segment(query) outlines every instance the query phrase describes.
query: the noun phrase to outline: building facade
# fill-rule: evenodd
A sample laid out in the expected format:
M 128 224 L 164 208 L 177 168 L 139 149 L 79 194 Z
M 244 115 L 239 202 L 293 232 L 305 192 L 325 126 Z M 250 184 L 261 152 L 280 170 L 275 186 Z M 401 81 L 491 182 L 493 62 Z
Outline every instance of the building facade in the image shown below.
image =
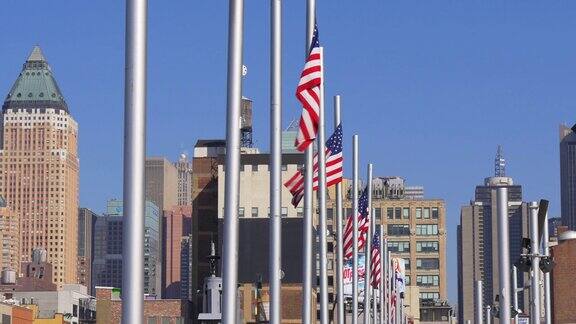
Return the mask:
M 163 253 L 164 257 L 163 262 L 163 292 L 162 297 L 170 299 L 181 298 L 182 262 L 188 263 L 188 260 L 182 260 L 182 239 L 189 236 L 191 232 L 192 226 L 191 218 L 192 210 L 192 206 L 174 206 L 172 209 L 164 211 L 163 232 L 164 232 Z
M 106 214 L 101 216 L 97 215 L 93 230 L 94 236 L 92 271 L 92 287 L 99 286 L 105 286 L 122 287 L 122 269 L 123 259 L 122 255 L 123 215 L 123 202 L 119 200 L 112 200 L 108 202 Z M 162 290 L 161 281 L 161 262 L 160 255 L 161 247 L 159 237 L 159 208 L 153 203 L 146 200 L 145 217 L 144 266 L 144 294 L 159 296 Z
M 178 204 L 178 169 L 169 161 L 163 157 L 147 157 L 145 163 L 146 181 L 145 188 L 147 200 L 153 202 L 161 212 L 165 209 L 168 209 Z
M 565 226 L 559 226 L 558 244 L 551 247 L 551 255 L 555 263 L 551 273 L 552 307 L 552 319 L 554 323 L 576 323 L 576 291 L 573 287 L 574 281 L 574 270 L 576 267 L 576 232 L 571 231 Z
M 0 246 L 1 250 L 0 261 L 0 271 L 8 269 L 13 270 L 18 273 L 20 269 L 21 256 L 20 255 L 21 251 L 20 246 L 20 227 L 18 214 L 13 211 L 12 208 L 7 206 L 3 198 L 0 197 Z
M 79 208 L 78 213 L 78 250 L 77 277 L 78 275 L 77 283 L 91 288 L 92 247 L 93 243 L 93 226 L 97 216 L 94 212 L 87 208 Z
M 0 168 L 3 172 L 0 178 L 0 195 L 5 198 L 8 206 L 19 216 L 21 228 L 20 243 L 22 262 L 28 261 L 33 248 L 42 247 L 48 251 L 48 258 L 54 267 L 54 282 L 60 285 L 77 282 L 77 239 L 77 226 L 79 163 L 77 147 L 78 133 L 78 125 L 72 116 L 55 80 L 51 68 L 37 45 L 26 61 L 20 74 L 7 96 L 2 107 L 2 147 L 0 151 Z
M 382 188 L 377 180 L 382 178 L 377 178 L 373 180 L 372 193 L 372 206 L 374 213 L 371 219 L 376 226 L 383 225 L 384 235 L 388 241 L 388 249 L 394 257 L 402 257 L 406 262 L 406 286 L 419 286 L 419 297 L 415 300 L 426 301 L 447 301 L 446 252 L 446 213 L 444 199 L 417 199 L 411 196 L 408 198 L 398 193 L 405 190 L 403 186 L 395 187 L 396 194 L 381 192 Z M 335 231 L 335 188 L 330 188 L 327 202 L 328 228 L 331 232 Z M 328 240 L 330 245 L 329 252 L 328 274 L 332 277 L 330 281 L 335 281 L 335 244 L 334 237 L 330 236 Z M 343 185 L 347 193 L 344 200 L 344 216 L 352 215 L 351 187 L 351 180 L 345 179 Z
M 177 204 L 180 206 L 192 206 L 192 162 L 188 158 L 186 154 L 182 153 L 180 156 L 178 161 L 174 163 L 177 170 Z
M 522 201 L 522 186 L 513 183 L 513 179 L 505 176 L 504 171 L 497 168 L 494 177 L 485 178 L 484 184 L 476 187 L 474 200 L 468 205 L 461 208 L 460 224 L 458 226 L 458 281 L 459 314 L 458 318 L 462 321 L 473 320 L 476 311 L 474 303 L 475 289 L 475 283 L 478 279 L 483 281 L 484 305 L 493 305 L 499 290 L 498 230 L 497 225 L 497 203 L 496 196 L 498 187 L 508 187 L 509 246 L 510 260 L 511 266 L 519 259 L 522 252 L 522 237 L 528 237 L 528 211 L 527 204 Z M 519 307 L 525 314 L 529 312 L 528 305 L 528 290 L 519 293 Z M 518 284 L 521 288 L 528 279 L 524 274 L 518 271 Z M 500 158 L 496 158 L 497 163 Z
M 576 135 L 573 130 L 564 125 L 560 125 L 560 174 L 561 196 L 561 210 L 562 224 L 572 230 L 576 230 Z

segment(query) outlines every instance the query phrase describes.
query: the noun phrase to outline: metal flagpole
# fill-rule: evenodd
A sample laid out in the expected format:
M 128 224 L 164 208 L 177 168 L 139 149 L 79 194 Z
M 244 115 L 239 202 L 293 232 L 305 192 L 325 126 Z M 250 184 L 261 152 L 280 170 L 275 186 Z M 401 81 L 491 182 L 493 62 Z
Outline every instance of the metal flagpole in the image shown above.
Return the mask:
M 384 225 L 380 223 L 380 240 L 381 244 L 380 248 L 381 260 L 381 269 L 382 273 L 380 285 L 379 289 L 380 293 L 380 319 L 379 323 L 382 324 L 387 323 L 386 303 L 385 299 L 387 275 L 388 271 L 386 266 L 387 264 L 387 253 L 388 255 L 387 239 L 384 239 Z
M 518 293 L 517 272 L 517 267 L 513 265 L 512 276 L 512 286 L 511 291 L 513 295 L 512 296 L 513 307 L 515 311 L 518 311 Z M 518 323 L 518 319 L 519 317 L 517 313 L 514 317 L 514 323 Z
M 486 308 L 486 312 L 485 316 L 486 318 L 485 323 L 487 324 L 491 324 L 492 318 L 491 310 L 491 306 L 489 305 L 487 305 Z M 516 321 L 515 323 L 517 323 Z
M 550 274 L 551 273 L 547 272 L 543 274 L 544 278 L 544 298 L 545 298 L 544 302 L 545 308 L 545 324 L 552 324 L 552 317 L 551 310 L 552 312 L 551 303 L 551 287 Z M 546 212 L 546 219 L 544 223 L 542 237 L 542 247 L 544 256 L 550 256 L 549 245 L 548 219 L 548 215 Z
M 379 297 L 379 290 L 376 288 L 372 288 L 372 301 L 371 305 L 372 309 L 372 322 L 374 323 L 378 323 L 377 304 L 377 300 Z M 372 226 L 374 226 L 373 232 L 375 236 L 376 231 L 375 222 L 375 217 L 372 218 L 374 222 Z M 371 215 L 375 215 L 375 212 L 373 207 L 371 210 Z M 380 235 L 379 233 L 379 238 L 380 246 L 381 247 L 382 244 L 382 240 L 380 240 Z M 380 261 L 382 258 L 382 254 L 380 254 Z
M 387 302 L 387 314 L 388 322 L 393 322 L 393 320 L 391 316 L 391 302 L 393 290 L 393 275 L 392 277 L 393 272 L 391 268 L 391 253 L 392 252 L 388 251 L 387 256 L 387 271 L 388 275 L 387 292 L 388 297 Z
M 508 323 L 511 317 L 510 310 L 510 272 L 509 241 L 508 198 L 508 189 L 505 187 L 499 187 L 497 190 L 497 206 L 498 228 L 498 249 L 499 269 L 499 285 L 500 283 L 499 295 L 500 317 L 502 323 Z
M 313 178 L 313 145 L 310 145 L 305 151 L 304 198 L 303 241 L 303 296 L 302 317 L 303 323 L 312 323 L 312 287 L 313 275 L 315 278 L 315 273 L 313 273 L 313 223 L 312 206 L 313 192 L 312 188 Z M 312 40 L 314 30 L 315 18 L 315 12 L 316 0 L 307 0 L 306 13 L 306 31 L 305 60 L 308 54 Z
M 539 263 L 540 259 L 538 255 L 539 251 L 538 244 L 539 240 L 538 235 L 538 202 L 529 202 L 529 208 L 530 220 L 529 225 L 530 229 L 531 251 L 532 256 L 531 283 L 530 289 L 531 291 L 531 308 L 530 313 L 531 323 L 540 324 L 540 275 Z
M 139 324 L 144 322 L 144 311 L 143 307 L 144 293 L 144 249 L 145 177 L 146 121 L 146 100 L 147 32 L 147 0 L 126 0 L 125 70 L 125 90 L 124 141 L 124 173 L 123 194 L 125 217 L 125 222 L 123 228 L 124 241 L 123 250 L 124 261 L 122 287 L 123 295 L 122 316 L 124 324 Z
M 364 301 L 364 323 L 369 324 L 370 320 L 371 310 L 370 312 L 371 298 L 371 242 L 373 222 L 371 218 L 372 218 L 372 200 L 372 173 L 373 165 L 370 163 L 367 168 L 367 186 L 366 188 L 367 192 L 368 208 L 368 216 L 367 216 L 369 224 L 367 234 L 367 238 L 365 244 L 365 278 Z
M 270 59 L 271 69 L 271 82 L 270 86 L 271 90 L 271 119 L 270 123 L 271 136 L 270 151 L 271 155 L 270 164 L 270 254 L 269 266 L 270 286 L 270 304 L 269 317 L 270 323 L 280 324 L 282 318 L 281 311 L 281 269 L 282 243 L 281 192 L 281 166 L 282 162 L 281 143 L 281 125 L 282 109 L 281 105 L 282 101 L 281 93 L 282 71 L 282 62 L 281 58 L 282 42 L 281 26 L 282 20 L 282 0 L 271 0 L 271 55 Z
M 240 113 L 242 89 L 242 58 L 243 36 L 243 0 L 229 0 L 229 24 L 227 82 L 227 101 L 225 183 L 224 212 L 223 258 L 222 273 L 223 280 L 222 323 L 227 324 L 235 323 L 237 318 L 237 281 L 238 259 L 238 212 L 239 190 L 240 156 Z
M 353 203 L 353 210 L 352 214 L 353 220 L 353 283 L 352 287 L 353 305 L 352 324 L 357 324 L 358 320 L 358 135 L 353 135 L 353 183 L 352 187 Z
M 476 281 L 475 302 L 476 306 L 475 307 L 475 323 L 480 324 L 483 322 L 483 310 L 484 312 L 483 303 L 483 289 L 482 282 L 483 281 L 480 280 Z
M 343 210 L 342 187 L 342 183 L 338 183 L 336 186 L 336 214 L 337 242 L 336 246 L 337 250 L 337 274 L 336 278 L 337 282 L 337 300 L 338 304 L 337 311 L 337 319 L 339 324 L 344 324 L 345 309 L 343 289 L 343 270 L 344 266 L 343 238 Z M 334 129 L 341 123 L 341 116 L 340 95 L 336 95 L 334 98 Z
M 322 71 L 322 83 L 320 86 L 320 94 L 318 136 L 317 140 L 318 148 L 318 191 L 319 225 L 320 263 L 320 312 L 322 324 L 328 324 L 329 320 L 328 303 L 328 282 L 327 267 L 328 263 L 327 252 L 327 228 L 326 205 L 326 165 L 325 142 L 325 124 L 324 95 L 324 87 L 323 68 Z M 320 46 L 320 54 L 321 66 L 323 66 L 323 48 Z

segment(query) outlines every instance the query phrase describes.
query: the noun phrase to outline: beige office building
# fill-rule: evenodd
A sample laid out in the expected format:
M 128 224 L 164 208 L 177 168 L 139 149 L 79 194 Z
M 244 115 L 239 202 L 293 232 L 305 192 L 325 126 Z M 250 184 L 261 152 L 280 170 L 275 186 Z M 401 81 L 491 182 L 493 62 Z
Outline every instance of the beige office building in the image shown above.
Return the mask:
M 405 194 L 405 188 L 403 179 L 398 177 L 373 178 L 372 195 L 372 206 L 374 213 L 372 220 L 376 226 L 384 225 L 384 235 L 388 242 L 388 248 L 394 257 L 400 257 L 406 260 L 406 286 L 419 286 L 419 301 L 447 301 L 446 254 L 446 213 L 444 199 L 421 199 Z M 329 191 L 329 197 L 327 202 L 329 230 L 334 231 L 335 201 L 335 190 L 333 186 Z M 351 180 L 345 179 L 343 186 L 346 190 L 344 202 L 345 216 L 352 214 L 351 187 Z M 335 246 L 329 246 L 329 276 L 335 276 Z M 334 236 L 330 236 L 328 241 L 334 244 Z
M 67 283 L 76 283 L 77 259 L 77 227 L 79 164 L 77 148 L 78 126 L 70 114 L 68 107 L 53 76 L 52 70 L 42 54 L 40 48 L 36 46 L 24 64 L 22 71 L 7 96 L 2 108 L 3 122 L 2 137 L 2 149 L 0 153 L 0 195 L 4 197 L 8 206 L 20 217 L 20 242 L 22 262 L 29 262 L 34 248 L 43 248 L 47 250 L 48 261 L 53 265 L 53 280 L 60 286 Z
M 177 170 L 177 205 L 182 206 L 192 206 L 192 163 L 186 154 L 182 153 L 180 156 L 178 161 L 174 163 Z
M 168 210 L 177 205 L 178 201 L 178 171 L 174 165 L 164 157 L 150 157 L 146 159 L 145 165 L 146 179 L 145 183 L 146 195 L 146 199 L 154 203 L 159 209 L 161 213 L 165 210 Z

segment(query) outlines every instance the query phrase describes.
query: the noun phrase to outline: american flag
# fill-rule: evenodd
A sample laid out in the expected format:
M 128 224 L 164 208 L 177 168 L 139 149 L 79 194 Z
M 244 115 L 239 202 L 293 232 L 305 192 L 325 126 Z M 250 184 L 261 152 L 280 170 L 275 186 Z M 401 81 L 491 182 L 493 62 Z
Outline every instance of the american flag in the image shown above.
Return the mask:
M 369 226 L 368 211 L 368 201 L 367 192 L 368 188 L 363 190 L 363 191 L 359 199 L 358 204 L 358 251 L 364 247 Z M 353 255 L 353 220 L 352 215 L 349 215 L 348 218 L 344 233 L 344 246 L 343 244 L 345 259 L 350 259 Z
M 374 234 L 372 242 L 371 265 L 371 276 L 372 280 L 371 284 L 373 288 L 378 288 L 381 280 L 381 268 L 380 243 L 381 245 L 380 238 L 380 233 L 378 229 L 377 229 Z
M 342 144 L 343 136 L 341 123 L 339 124 L 334 132 L 330 137 L 326 143 L 326 166 L 327 188 L 342 181 L 343 173 L 343 167 Z M 292 203 L 295 208 L 303 198 L 304 190 L 304 176 L 302 170 L 300 170 L 284 183 L 284 186 L 292 193 Z M 316 154 L 313 161 L 314 165 L 313 186 L 313 190 L 318 190 L 318 155 Z
M 304 108 L 299 123 L 299 131 L 295 143 L 296 148 L 300 151 L 303 151 L 313 142 L 317 135 L 319 119 L 320 93 L 320 87 L 322 83 L 322 50 L 319 44 L 317 25 L 315 27 L 312 41 L 310 45 L 310 50 L 303 70 L 300 79 L 296 92 L 296 96 Z

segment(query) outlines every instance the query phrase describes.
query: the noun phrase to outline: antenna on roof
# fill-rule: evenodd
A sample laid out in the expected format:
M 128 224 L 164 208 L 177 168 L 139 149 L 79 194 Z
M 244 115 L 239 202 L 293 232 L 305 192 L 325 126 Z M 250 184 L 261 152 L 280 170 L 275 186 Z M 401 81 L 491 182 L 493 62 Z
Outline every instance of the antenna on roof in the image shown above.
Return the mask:
M 495 159 L 495 177 L 505 177 L 506 172 L 505 171 L 506 165 L 506 161 L 503 154 L 503 150 L 501 145 L 498 145 L 497 153 Z

